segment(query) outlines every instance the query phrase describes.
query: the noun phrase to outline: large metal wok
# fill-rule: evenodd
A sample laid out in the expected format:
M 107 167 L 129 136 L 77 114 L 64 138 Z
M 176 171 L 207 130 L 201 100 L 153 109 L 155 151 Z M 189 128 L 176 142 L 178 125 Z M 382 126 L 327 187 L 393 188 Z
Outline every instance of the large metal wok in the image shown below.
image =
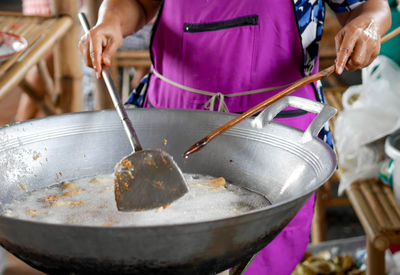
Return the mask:
M 222 271 L 245 260 L 268 244 L 295 215 L 314 191 L 330 177 L 336 166 L 336 154 L 324 143 L 315 137 L 323 125 L 335 113 L 332 107 L 294 97 L 287 97 L 272 106 L 254 119 L 249 119 L 228 131 L 187 161 L 181 157 L 187 147 L 210 131 L 232 119 L 233 115 L 209 112 L 184 110 L 138 109 L 128 110 L 144 148 L 162 148 L 172 155 L 184 172 L 208 174 L 217 177 L 221 176 L 234 183 L 265 195 L 273 205 L 239 216 L 205 222 L 149 227 L 98 227 L 48 224 L 0 216 L 0 242 L 3 247 L 29 264 L 41 270 L 52 273 L 74 273 L 187 274 L 205 274 Z M 40 189 L 61 181 L 112 172 L 114 164 L 131 151 L 116 112 L 106 111 L 60 115 L 0 128 L 0 201 L 2 207 L 28 191 Z M 307 131 L 303 132 L 275 122 L 262 127 L 288 104 L 315 112 L 321 112 Z

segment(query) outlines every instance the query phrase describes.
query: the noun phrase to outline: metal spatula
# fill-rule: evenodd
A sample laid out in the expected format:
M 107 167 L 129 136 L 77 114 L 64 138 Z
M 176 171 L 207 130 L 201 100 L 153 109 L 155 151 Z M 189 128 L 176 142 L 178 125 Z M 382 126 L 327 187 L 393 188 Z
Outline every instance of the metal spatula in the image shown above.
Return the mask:
M 118 210 L 122 211 L 143 210 L 150 209 L 167 205 L 173 202 L 188 192 L 188 187 L 182 172 L 169 154 L 161 149 L 155 149 L 143 150 L 115 86 L 108 68 L 102 70 L 102 77 L 104 80 L 116 110 L 123 124 L 126 133 L 133 149 L 133 153 L 123 158 L 116 166 L 114 171 L 115 179 L 115 197 Z M 84 13 L 79 13 L 78 17 L 86 33 L 89 30 L 89 25 Z

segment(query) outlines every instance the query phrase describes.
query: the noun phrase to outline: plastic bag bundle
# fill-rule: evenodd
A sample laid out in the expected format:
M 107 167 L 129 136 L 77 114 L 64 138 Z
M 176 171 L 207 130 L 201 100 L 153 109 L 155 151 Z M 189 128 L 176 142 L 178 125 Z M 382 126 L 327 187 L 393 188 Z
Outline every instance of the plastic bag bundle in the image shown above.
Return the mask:
M 383 162 L 385 158 L 384 145 L 384 138 L 391 133 L 400 127 L 400 67 L 390 59 L 384 56 L 379 56 L 373 63 L 366 68 L 362 70 L 362 85 L 351 86 L 343 95 L 343 111 L 339 113 L 335 125 L 335 138 L 337 151 L 342 174 L 339 189 L 340 194 L 353 182 L 360 179 L 373 178 L 377 178 Z

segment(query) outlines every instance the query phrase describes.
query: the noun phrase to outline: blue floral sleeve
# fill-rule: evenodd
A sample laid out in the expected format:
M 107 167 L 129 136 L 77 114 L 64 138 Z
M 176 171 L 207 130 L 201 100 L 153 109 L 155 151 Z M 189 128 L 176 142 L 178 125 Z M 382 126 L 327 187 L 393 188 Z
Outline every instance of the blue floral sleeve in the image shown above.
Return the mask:
M 368 1 L 366 0 L 326 0 L 327 3 L 334 12 L 339 13 L 346 12 L 350 11 L 358 6 L 364 2 Z

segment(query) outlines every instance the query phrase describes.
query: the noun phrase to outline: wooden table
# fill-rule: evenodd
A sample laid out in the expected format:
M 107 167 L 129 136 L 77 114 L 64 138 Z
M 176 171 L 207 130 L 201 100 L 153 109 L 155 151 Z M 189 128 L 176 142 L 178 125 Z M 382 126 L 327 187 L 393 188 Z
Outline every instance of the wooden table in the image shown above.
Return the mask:
M 4 98 L 19 85 L 47 115 L 64 112 L 77 111 L 81 110 L 80 101 L 80 80 L 82 76 L 80 68 L 80 59 L 77 47 L 78 36 L 73 30 L 74 18 L 70 16 L 66 15 L 51 17 L 25 16 L 19 13 L 0 12 L 0 31 L 5 31 L 23 36 L 28 42 L 28 48 L 21 53 L 15 55 L 6 61 L 0 64 L 0 101 Z M 37 66 L 46 87 L 46 94 L 37 94 L 24 80 L 26 74 L 33 66 Z M 48 54 L 51 49 L 53 51 L 54 59 L 54 77 L 51 77 L 45 65 L 44 57 Z M 61 12 L 68 9 L 77 13 L 77 7 L 73 8 L 75 4 L 71 1 L 56 1 L 58 7 Z M 72 40 L 71 35 L 77 36 Z

